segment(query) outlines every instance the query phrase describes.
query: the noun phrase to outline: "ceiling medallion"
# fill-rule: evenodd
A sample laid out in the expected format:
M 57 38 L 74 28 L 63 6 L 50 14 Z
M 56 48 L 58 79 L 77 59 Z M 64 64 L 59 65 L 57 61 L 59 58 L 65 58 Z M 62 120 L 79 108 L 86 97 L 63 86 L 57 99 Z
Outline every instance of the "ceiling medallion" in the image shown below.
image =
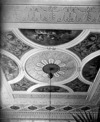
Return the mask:
M 64 71 L 60 71 L 60 68 L 66 66 L 66 64 L 62 63 L 61 64 L 61 60 L 58 60 L 54 61 L 54 59 L 50 59 L 46 60 L 42 60 L 40 63 L 37 63 L 37 67 L 34 69 L 38 70 L 38 74 L 41 74 L 42 73 L 44 77 L 49 77 L 47 76 L 51 73 L 53 76 L 58 77 L 59 77 L 59 76 L 64 74 Z M 42 70 L 44 73 L 44 74 L 41 72 Z M 39 73 L 39 71 L 40 71 L 40 72 Z
M 45 51 L 40 51 L 32 55 L 28 58 L 27 59 L 25 63 L 25 69 L 27 74 L 32 78 L 40 82 L 49 83 L 50 79 L 49 74 L 51 73 L 53 75 L 52 79 L 52 83 L 55 82 L 60 82 L 66 80 L 70 78 L 71 80 L 71 77 L 77 72 L 76 68 L 77 70 L 77 62 L 75 58 L 71 55 L 70 54 L 70 53 L 59 51 L 55 50 L 57 51 L 53 51 L 43 50 Z
M 52 64 L 48 64 L 43 67 L 43 71 L 48 74 L 51 73 L 53 74 L 60 70 L 60 67 L 58 65 L 54 64 L 50 63 Z

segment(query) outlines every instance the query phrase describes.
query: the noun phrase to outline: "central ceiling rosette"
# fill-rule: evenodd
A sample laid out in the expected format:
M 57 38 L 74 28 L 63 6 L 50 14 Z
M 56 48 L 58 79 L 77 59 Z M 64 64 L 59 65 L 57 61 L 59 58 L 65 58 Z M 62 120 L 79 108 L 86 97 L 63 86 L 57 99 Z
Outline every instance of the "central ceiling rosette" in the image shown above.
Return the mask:
M 52 78 L 52 82 L 58 82 L 66 80 L 72 77 L 77 71 L 77 62 L 73 56 L 66 52 L 56 51 L 50 51 L 44 50 L 46 51 L 40 51 L 30 56 L 27 60 L 25 64 L 25 68 L 28 75 L 32 78 L 38 81 L 43 82 L 49 82 L 50 78 L 49 79 L 49 75 L 51 72 L 53 76 Z

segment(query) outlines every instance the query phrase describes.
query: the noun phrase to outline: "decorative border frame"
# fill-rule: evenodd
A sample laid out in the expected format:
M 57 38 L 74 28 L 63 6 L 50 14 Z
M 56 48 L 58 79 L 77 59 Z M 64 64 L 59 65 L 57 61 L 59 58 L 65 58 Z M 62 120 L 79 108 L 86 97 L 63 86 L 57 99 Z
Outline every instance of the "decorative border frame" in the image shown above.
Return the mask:
M 45 46 L 37 44 L 36 43 L 31 41 L 22 34 L 19 30 L 20 29 L 13 29 L 14 34 L 20 39 L 24 41 L 31 46 L 39 48 L 54 49 L 59 48 L 63 49 L 61 48 L 65 49 L 63 48 L 69 48 L 77 44 L 87 37 L 90 32 L 90 30 L 83 30 L 76 38 L 65 44 L 63 44 L 55 46 Z M 47 26 L 47 28 L 48 28 L 48 27 Z M 65 28 L 65 30 L 66 30 L 66 29 Z M 73 44 L 73 42 L 74 42 L 74 43 Z

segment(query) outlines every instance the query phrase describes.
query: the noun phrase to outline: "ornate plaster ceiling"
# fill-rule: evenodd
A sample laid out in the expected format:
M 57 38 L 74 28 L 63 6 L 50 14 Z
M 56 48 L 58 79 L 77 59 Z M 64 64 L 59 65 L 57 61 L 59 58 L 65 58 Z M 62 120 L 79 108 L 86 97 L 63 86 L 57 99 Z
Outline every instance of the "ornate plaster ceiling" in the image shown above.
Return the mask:
M 42 118 L 49 119 L 47 118 L 58 119 L 72 119 L 69 113 L 73 113 L 81 111 L 91 111 L 96 112 L 97 108 L 100 103 L 100 63 L 100 29 L 86 29 L 88 26 L 82 27 L 86 24 L 92 23 L 96 24 L 100 23 L 99 18 L 99 8 L 97 5 L 94 10 L 92 6 L 83 6 L 82 9 L 79 5 L 76 9 L 74 6 L 70 7 L 62 6 L 55 7 L 53 6 L 49 7 L 49 6 L 43 7 L 35 5 L 35 7 L 31 6 L 27 6 L 23 5 L 23 6 L 16 8 L 16 6 L 13 7 L 14 11 L 11 10 L 8 15 L 4 18 L 8 17 L 8 22 L 17 22 L 17 27 L 10 27 L 4 29 L 1 33 L 1 40 L 2 38 L 1 47 L 1 63 L 0 61 L 2 72 L 2 94 L 7 94 L 2 96 L 2 101 L 0 109 L 6 113 L 8 118 L 16 118 L 20 116 L 28 118 Z M 45 14 L 39 21 L 39 13 L 42 9 Z M 21 10 L 27 10 L 31 13 L 24 15 Z M 35 26 L 36 24 L 30 23 L 29 19 L 33 22 L 42 23 Z M 78 28 L 76 23 L 85 24 Z M 66 19 L 62 16 L 65 11 L 66 13 Z M 72 24 L 71 27 L 65 26 L 67 24 Z M 33 18 L 32 10 L 36 16 Z M 84 13 L 83 19 L 79 17 Z M 50 23 L 58 23 L 55 26 Z M 44 23 L 48 23 L 47 27 Z M 91 16 L 88 19 L 88 14 Z M 73 22 L 76 26 L 73 27 Z M 18 13 L 15 12 L 19 9 Z M 10 5 L 11 8 L 14 5 Z M 27 15 L 30 17 L 27 19 Z M 29 23 L 23 23 L 27 21 Z M 35 8 L 33 11 L 32 7 Z M 64 19 L 62 21 L 61 17 Z M 52 16 L 56 15 L 57 17 Z M 89 14 L 89 10 L 91 10 Z M 43 14 L 41 11 L 41 15 Z M 80 12 L 80 14 L 77 13 Z
M 56 101 L 60 96 L 65 101 L 69 99 L 74 100 L 82 99 L 84 104 L 89 93 L 93 87 L 93 86 L 97 81 L 96 82 L 96 77 L 100 67 L 99 63 L 100 61 L 100 32 L 88 32 L 88 36 L 87 33 L 82 41 L 80 37 L 78 44 L 75 40 L 76 37 L 76 40 L 78 35 L 71 40 L 63 43 L 63 42 L 60 38 L 59 43 L 56 48 L 56 43 L 51 46 L 51 43 L 40 43 L 38 47 L 37 47 L 35 43 L 28 39 L 27 38 L 28 42 L 25 41 L 22 34 L 22 37 L 18 36 L 19 32 L 21 36 L 21 31 L 15 29 L 15 30 L 6 31 L 2 32 L 2 40 L 1 46 L 2 50 L 1 55 L 1 66 L 6 78 L 8 86 L 9 86 L 13 95 L 16 99 L 20 98 L 20 99 L 25 97 L 29 99 L 30 95 L 34 97 L 35 97 L 36 102 L 40 95 L 40 100 L 43 96 L 46 99 L 45 104 L 41 100 L 41 103 L 38 102 L 30 105 L 30 104 L 23 103 L 22 105 L 18 104 L 11 105 L 9 106 L 11 107 L 7 109 L 22 111 L 37 111 L 35 112 L 42 111 L 55 111 L 59 112 L 74 111 L 74 110 L 79 108 L 81 110 L 91 110 L 91 104 L 90 107 L 88 105 L 83 107 L 81 104 L 79 105 L 80 102 L 76 103 L 69 103 L 69 106 L 64 103 L 60 104 L 58 101 L 58 107 L 57 105 L 57 101 Z M 52 96 L 52 103 L 53 104 L 49 105 L 49 94 L 53 95 Z M 68 48 L 68 42 L 70 46 L 70 41 L 74 43 L 71 47 L 69 46 Z M 50 80 L 49 73 L 52 73 L 52 77 Z M 53 34 L 54 30 L 53 30 L 47 31 Z M 61 31 L 60 29 L 60 31 L 58 29 L 59 35 Z M 46 28 L 45 30 L 42 32 L 46 32 Z M 41 30 L 38 29 L 39 33 Z M 79 106 L 77 107 L 74 106 L 77 105 Z M 63 31 L 67 32 L 67 30 Z M 69 31 L 73 32 L 73 30 Z M 34 35 L 34 31 L 32 34 Z M 49 41 L 53 41 L 51 40 L 49 39 Z M 41 106 L 38 105 L 41 104 Z

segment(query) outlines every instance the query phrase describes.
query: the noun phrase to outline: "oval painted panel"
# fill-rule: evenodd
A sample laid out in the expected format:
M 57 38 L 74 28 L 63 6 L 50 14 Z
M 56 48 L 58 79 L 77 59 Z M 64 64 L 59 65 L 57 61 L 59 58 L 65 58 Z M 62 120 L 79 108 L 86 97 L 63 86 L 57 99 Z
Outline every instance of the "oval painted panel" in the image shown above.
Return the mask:
M 83 77 L 87 80 L 91 82 L 93 82 L 95 78 L 100 67 L 100 56 L 98 56 L 94 58 L 87 62 L 84 66 L 82 72 Z
M 13 60 L 5 55 L 1 55 L 1 62 L 0 63 L 3 71 L 5 75 L 7 80 L 9 81 L 12 80 L 17 77 L 19 73 L 19 69 L 17 63 Z

